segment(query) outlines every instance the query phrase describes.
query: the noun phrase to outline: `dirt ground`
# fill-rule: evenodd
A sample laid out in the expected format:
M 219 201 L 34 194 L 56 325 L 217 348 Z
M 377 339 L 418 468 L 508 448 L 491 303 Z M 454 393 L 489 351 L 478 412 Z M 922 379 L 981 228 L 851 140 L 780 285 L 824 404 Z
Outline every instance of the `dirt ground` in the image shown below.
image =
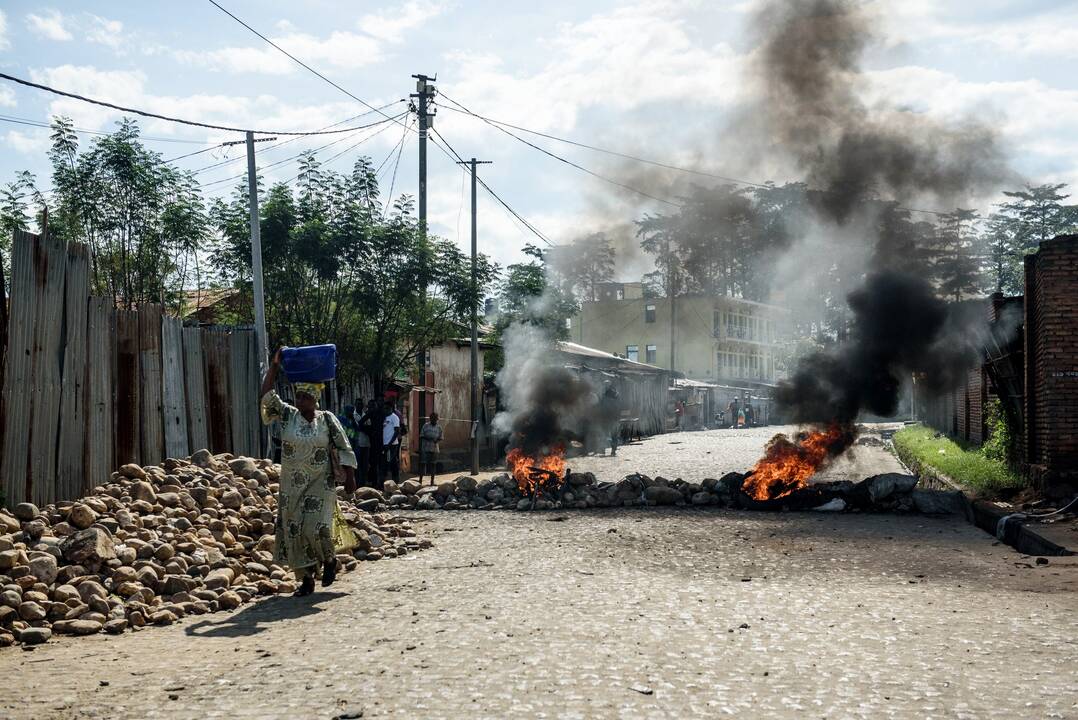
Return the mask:
M 1078 558 L 1054 558 L 1041 566 L 957 518 L 823 513 L 754 513 L 695 508 L 630 508 L 606 511 L 412 513 L 418 530 L 436 543 L 432 550 L 369 564 L 309 598 L 271 598 L 240 609 L 115 637 L 61 638 L 31 650 L 0 650 L 0 718 L 336 718 L 611 718 L 743 717 L 748 718 L 1078 718 L 1078 651 L 1073 625 L 1078 609 Z M 735 461 L 748 435 L 707 439 L 699 432 L 693 452 L 727 460 L 695 460 L 708 475 Z M 684 444 L 643 445 L 636 450 L 676 469 L 686 454 Z

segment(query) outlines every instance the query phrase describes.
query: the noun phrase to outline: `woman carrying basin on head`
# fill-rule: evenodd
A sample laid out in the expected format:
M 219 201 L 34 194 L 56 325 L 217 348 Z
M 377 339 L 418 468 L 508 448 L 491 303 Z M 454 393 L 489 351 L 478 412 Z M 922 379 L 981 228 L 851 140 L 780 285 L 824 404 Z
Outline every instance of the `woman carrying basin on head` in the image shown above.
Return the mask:
M 275 537 L 275 561 L 290 566 L 301 584 L 295 595 L 304 596 L 313 593 L 316 573 L 320 567 L 323 586 L 329 586 L 335 579 L 337 566 L 332 530 L 337 501 L 334 464 L 343 469 L 346 492 L 355 493 L 355 455 L 342 427 L 333 413 L 318 410 L 318 401 L 323 387 L 317 383 L 298 383 L 294 385 L 296 406 L 285 403 L 273 389 L 280 369 L 281 353 L 278 349 L 263 381 L 260 408 L 264 424 L 279 423 L 282 443 L 280 482 Z

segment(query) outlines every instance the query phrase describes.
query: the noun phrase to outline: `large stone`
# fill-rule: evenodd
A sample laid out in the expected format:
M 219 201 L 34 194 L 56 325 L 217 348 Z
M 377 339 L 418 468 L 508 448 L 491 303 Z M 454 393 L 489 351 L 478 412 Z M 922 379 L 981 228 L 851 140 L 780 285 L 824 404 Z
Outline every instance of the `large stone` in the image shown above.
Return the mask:
M 453 482 L 444 482 L 437 485 L 435 493 L 439 498 L 447 498 L 455 493 L 456 487 Z
M 478 484 L 475 478 L 465 475 L 456 477 L 455 482 L 457 490 L 466 494 L 471 494 L 476 491 Z
M 211 468 L 215 465 L 213 454 L 207 449 L 200 449 L 191 455 L 190 460 L 193 465 L 206 469 Z
M 60 545 L 60 551 L 63 557 L 68 563 L 82 565 L 95 572 L 102 564 L 117 557 L 114 542 L 110 534 L 102 528 L 94 526 L 77 532 L 64 539 Z
M 703 491 L 694 493 L 691 497 L 691 504 L 699 506 L 712 504 L 713 500 L 713 496 L 710 493 Z
M 127 478 L 137 480 L 143 480 L 147 478 L 147 474 L 145 470 L 137 464 L 131 463 L 122 466 L 118 469 L 119 474 Z
M 134 483 L 131 489 L 131 494 L 134 499 L 148 502 L 152 504 L 157 501 L 157 497 L 152 485 L 148 482 L 144 481 L 139 481 Z
M 682 494 L 678 489 L 661 485 L 653 485 L 644 489 L 644 497 L 650 504 L 659 505 L 672 505 L 684 500 Z
M 97 520 L 98 514 L 85 504 L 79 503 L 72 507 L 67 520 L 71 525 L 80 530 L 88 528 Z
M 47 627 L 30 627 L 22 629 L 18 634 L 19 641 L 26 645 L 33 645 L 45 643 L 52 637 L 53 632 L 51 628 Z
M 249 479 L 259 470 L 251 458 L 237 458 L 232 460 L 228 464 L 230 470 L 235 474 L 245 479 Z
M 83 580 L 77 587 L 79 595 L 83 602 L 89 603 L 91 598 L 108 598 L 108 593 L 102 584 L 94 580 Z
M 220 502 L 223 507 L 231 509 L 239 509 L 243 503 L 243 495 L 237 490 L 229 490 L 222 494 L 220 498 Z
M 27 601 L 20 604 L 18 611 L 19 617 L 23 620 L 30 622 L 37 621 L 45 619 L 47 612 L 39 603 Z
M 56 557 L 48 553 L 42 553 L 36 555 L 30 559 L 29 565 L 31 574 L 44 584 L 49 585 L 55 582 L 58 574 L 58 565 Z
M 398 483 L 392 480 L 387 480 L 383 482 L 382 492 L 383 496 L 389 496 L 401 493 Z
M 437 501 L 433 495 L 430 494 L 420 497 L 416 505 L 416 509 L 421 510 L 436 510 L 440 508 Z
M 220 609 L 233 609 L 238 607 L 243 603 L 243 599 L 237 592 L 229 590 L 221 593 L 217 598 Z
M 0 552 L 0 572 L 7 572 L 19 564 L 20 556 L 20 551 L 13 549 Z
M 26 522 L 33 520 L 40 514 L 38 507 L 32 503 L 26 502 L 16 504 L 13 509 L 13 513 L 16 518 L 21 521 Z
M 103 623 L 96 620 L 74 619 L 76 620 L 64 620 L 53 623 L 52 627 L 53 631 L 60 634 L 83 635 L 95 634 L 101 631 L 103 627 Z
M 896 495 L 910 493 L 918 482 L 916 476 L 899 473 L 886 473 L 867 478 L 857 485 L 854 490 L 855 494 L 865 493 L 871 504 L 877 504 Z
M 206 588 L 211 589 L 215 589 L 228 588 L 235 578 L 235 574 L 232 569 L 227 567 L 213 570 L 205 577 L 203 583 Z
M 389 499 L 389 505 L 392 507 L 396 507 L 403 506 L 408 504 L 409 496 L 402 494 L 398 493 L 393 495 Z
M 969 517 L 971 511 L 969 501 L 961 491 L 913 490 L 912 497 L 914 508 L 919 512 L 926 514 L 954 514 Z
M 359 500 L 363 501 L 368 500 L 375 500 L 379 502 L 384 502 L 384 497 L 382 492 L 374 488 L 368 487 L 359 487 L 356 492 L 355 497 Z
M 569 483 L 574 486 L 590 486 L 596 484 L 596 479 L 594 474 L 590 472 L 583 473 L 570 473 L 568 480 Z
M 400 489 L 402 493 L 408 495 L 415 495 L 423 485 L 420 482 L 414 479 L 409 479 L 400 484 Z

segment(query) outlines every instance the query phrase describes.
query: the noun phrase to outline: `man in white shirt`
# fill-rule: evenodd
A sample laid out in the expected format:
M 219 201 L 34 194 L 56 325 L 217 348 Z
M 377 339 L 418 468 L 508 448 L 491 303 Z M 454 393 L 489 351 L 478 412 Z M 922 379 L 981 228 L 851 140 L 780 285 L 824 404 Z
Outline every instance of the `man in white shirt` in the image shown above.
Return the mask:
M 389 400 L 386 404 L 386 416 L 383 422 L 383 443 L 386 460 L 386 464 L 394 482 L 400 483 L 400 446 L 401 420 L 395 409 L 395 401 Z M 386 478 L 383 473 L 382 482 Z

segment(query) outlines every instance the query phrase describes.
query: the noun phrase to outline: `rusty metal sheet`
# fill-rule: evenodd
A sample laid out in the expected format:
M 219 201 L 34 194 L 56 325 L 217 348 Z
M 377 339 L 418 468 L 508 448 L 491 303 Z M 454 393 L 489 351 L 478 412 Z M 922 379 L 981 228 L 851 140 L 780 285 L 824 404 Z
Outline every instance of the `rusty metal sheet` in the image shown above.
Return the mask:
M 173 458 L 185 457 L 190 454 L 187 425 L 187 411 L 184 384 L 182 322 L 179 318 L 164 316 L 162 320 L 161 331 L 162 395 L 164 422 L 164 436 L 165 456 Z
M 66 245 L 61 238 L 44 234 L 34 245 L 34 300 L 36 307 L 32 353 L 32 378 L 30 390 L 33 396 L 30 437 L 30 466 L 29 479 L 31 500 L 40 507 L 56 500 L 57 448 L 59 428 L 63 354 L 61 348 L 64 317 L 64 291 L 67 263 Z
M 186 327 L 182 329 L 184 383 L 186 399 L 188 436 L 189 446 L 192 452 L 209 447 L 209 442 L 206 409 L 206 395 L 202 343 L 202 331 L 195 327 Z
M 141 381 L 140 394 L 140 442 L 142 465 L 159 465 L 164 460 L 164 416 L 162 396 L 161 327 L 162 314 L 160 305 L 146 304 L 139 307 L 138 313 L 139 329 L 139 372 Z
M 89 285 L 89 254 L 86 245 L 74 243 L 67 248 L 64 302 L 64 338 L 62 383 L 59 418 L 59 443 L 57 453 L 57 499 L 73 499 L 81 496 L 84 485 L 84 447 L 87 436 L 87 320 Z
M 141 464 L 140 416 L 139 332 L 138 313 L 117 308 L 115 312 L 116 337 L 114 361 L 113 389 L 114 403 L 113 424 L 115 433 L 114 458 L 115 468 L 127 463 Z
M 11 282 L 9 292 L 9 311 L 8 346 L 0 412 L 4 421 L 3 455 L 0 459 L 0 484 L 9 507 L 31 499 L 27 485 L 29 474 L 29 455 L 32 401 L 31 387 L 33 334 L 37 309 L 34 300 L 34 247 L 38 236 L 19 231 L 15 231 L 11 251 Z
M 203 352 L 210 448 L 213 453 L 231 452 L 232 436 L 229 381 L 229 336 L 227 331 L 216 329 L 203 329 Z
M 84 480 L 81 494 L 85 494 L 96 485 L 103 484 L 108 480 L 113 469 L 115 436 L 113 430 L 113 362 L 115 355 L 115 309 L 110 298 L 93 297 L 89 300 L 87 338 L 88 399 L 87 404 L 87 436 L 85 444 Z

